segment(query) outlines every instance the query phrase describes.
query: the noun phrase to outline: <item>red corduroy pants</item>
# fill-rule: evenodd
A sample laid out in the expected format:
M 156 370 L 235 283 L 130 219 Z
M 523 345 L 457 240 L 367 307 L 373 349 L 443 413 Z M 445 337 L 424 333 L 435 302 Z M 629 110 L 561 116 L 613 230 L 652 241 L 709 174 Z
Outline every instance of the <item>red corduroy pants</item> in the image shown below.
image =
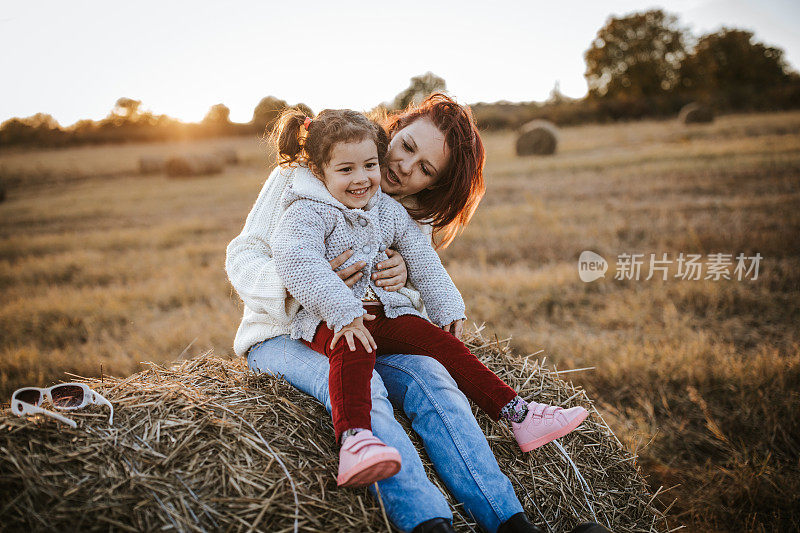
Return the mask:
M 335 434 L 337 441 L 343 431 L 355 427 L 371 429 L 371 397 L 370 384 L 376 356 L 390 354 L 409 354 L 430 356 L 440 362 L 448 371 L 462 392 L 494 420 L 498 420 L 500 410 L 516 396 L 516 391 L 500 379 L 473 355 L 462 342 L 453 335 L 417 316 L 405 315 L 392 319 L 386 317 L 382 305 L 367 305 L 364 310 L 376 316 L 375 320 L 364 322 L 377 344 L 377 351 L 367 352 L 360 340 L 354 339 L 356 350 L 351 352 L 344 337 L 340 338 L 332 351 L 330 345 L 334 332 L 322 321 L 318 327 L 312 342 L 304 341 L 309 347 L 330 358 L 329 390 Z

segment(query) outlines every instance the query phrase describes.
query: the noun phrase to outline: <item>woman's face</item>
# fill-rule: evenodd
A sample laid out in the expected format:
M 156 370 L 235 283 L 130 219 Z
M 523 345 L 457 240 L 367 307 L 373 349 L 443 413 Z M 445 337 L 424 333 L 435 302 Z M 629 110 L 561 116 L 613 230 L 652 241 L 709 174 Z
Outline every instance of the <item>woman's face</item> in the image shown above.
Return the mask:
M 389 144 L 387 156 L 387 171 L 382 173 L 381 188 L 386 193 L 400 198 L 414 194 L 435 184 L 448 165 L 450 156 L 450 150 L 446 143 L 444 135 L 428 117 L 421 117 L 395 133 Z

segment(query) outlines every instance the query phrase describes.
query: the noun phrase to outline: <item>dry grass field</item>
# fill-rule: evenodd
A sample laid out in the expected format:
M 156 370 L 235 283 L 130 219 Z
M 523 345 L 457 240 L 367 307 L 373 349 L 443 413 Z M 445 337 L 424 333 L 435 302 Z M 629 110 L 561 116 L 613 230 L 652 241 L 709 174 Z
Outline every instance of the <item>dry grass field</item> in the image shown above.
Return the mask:
M 672 121 L 582 126 L 563 130 L 557 156 L 520 159 L 513 154 L 513 133 L 487 134 L 487 194 L 469 228 L 441 255 L 467 302 L 468 319 L 511 341 L 517 353 L 533 353 L 562 370 L 592 368 L 566 375 L 587 389 L 621 439 L 636 453 L 653 489 L 670 489 L 660 497 L 674 519 L 692 531 L 787 531 L 800 529 L 800 176 L 800 113 L 726 116 L 709 125 L 687 127 Z M 229 353 L 242 308 L 223 271 L 225 245 L 238 233 L 269 169 L 270 154 L 256 139 L 201 141 L 188 146 L 152 144 L 74 148 L 69 150 L 0 152 L 0 179 L 8 188 L 0 209 L 0 393 L 5 400 L 17 385 L 41 385 L 68 378 L 64 371 L 94 377 L 102 372 L 119 376 L 138 370 L 140 361 L 167 361 L 208 351 Z M 646 280 L 647 263 L 639 280 L 614 280 L 616 257 L 625 253 L 660 254 L 761 254 L 758 279 L 686 280 L 674 277 Z M 189 179 L 137 175 L 138 157 L 184 150 L 199 152 L 234 146 L 243 162 L 217 176 Z M 582 250 L 593 250 L 611 263 L 605 278 L 586 284 L 578 276 L 577 261 Z

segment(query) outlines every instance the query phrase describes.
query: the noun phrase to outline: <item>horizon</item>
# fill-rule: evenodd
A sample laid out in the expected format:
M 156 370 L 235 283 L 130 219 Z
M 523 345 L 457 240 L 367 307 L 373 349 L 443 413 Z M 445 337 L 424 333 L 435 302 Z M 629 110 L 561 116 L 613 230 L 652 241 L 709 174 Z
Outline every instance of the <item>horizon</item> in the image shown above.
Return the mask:
M 557 82 L 563 94 L 574 99 L 586 96 L 584 53 L 608 18 L 658 8 L 678 16 L 678 25 L 695 37 L 727 27 L 753 31 L 755 40 L 782 49 L 788 66 L 795 72 L 800 61 L 800 39 L 790 26 L 800 18 L 800 7 L 787 0 L 771 0 L 768 11 L 753 0 L 676 0 L 657 4 L 620 0 L 598 6 L 586 1 L 542 9 L 524 2 L 499 12 L 472 1 L 444 6 L 416 2 L 376 7 L 351 1 L 332 6 L 313 0 L 305 10 L 249 2 L 246 9 L 220 9 L 210 2 L 157 4 L 151 0 L 138 4 L 142 9 L 131 14 L 129 4 L 62 4 L 54 1 L 10 6 L 0 21 L 0 46 L 18 52 L 0 57 L 0 67 L 15 84 L 6 84 L 0 103 L 0 121 L 46 112 L 66 128 L 81 119 L 97 120 L 107 116 L 120 96 L 142 101 L 142 109 L 188 122 L 200 122 L 213 104 L 226 104 L 234 122 L 249 122 L 256 104 L 265 96 L 275 96 L 291 105 L 303 102 L 315 110 L 342 107 L 365 110 L 390 100 L 409 85 L 409 78 L 430 71 L 446 80 L 448 92 L 463 103 L 545 101 Z M 381 39 L 388 41 L 385 48 L 372 44 Z

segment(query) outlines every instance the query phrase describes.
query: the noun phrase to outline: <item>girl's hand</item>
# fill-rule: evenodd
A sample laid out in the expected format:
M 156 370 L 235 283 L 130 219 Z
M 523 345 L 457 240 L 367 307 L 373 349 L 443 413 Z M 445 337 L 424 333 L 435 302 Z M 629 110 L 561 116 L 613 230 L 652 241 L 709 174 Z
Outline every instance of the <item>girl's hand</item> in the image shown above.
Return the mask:
M 464 319 L 460 319 L 442 327 L 443 330 L 453 334 L 456 338 L 461 339 L 463 331 L 463 325 Z
M 407 279 L 407 269 L 406 264 L 400 253 L 392 249 L 387 249 L 386 251 L 388 258 L 377 265 L 378 271 L 372 274 L 372 278 L 377 285 L 388 291 L 396 291 L 405 286 Z
M 335 333 L 330 344 L 330 349 L 333 350 L 336 343 L 340 337 L 344 336 L 351 352 L 356 350 L 355 346 L 354 337 L 357 337 L 362 343 L 367 352 L 371 352 L 378 348 L 372 336 L 363 323 L 364 320 L 374 320 L 377 316 L 369 314 L 365 314 L 355 319 L 348 325 L 343 327 L 340 331 Z
M 363 275 L 361 271 L 367 264 L 363 261 L 359 261 L 346 268 L 335 272 L 345 283 L 348 287 L 352 288 L 355 284 Z M 344 252 L 329 262 L 333 270 L 344 264 L 349 257 L 353 255 L 353 250 L 351 249 Z

